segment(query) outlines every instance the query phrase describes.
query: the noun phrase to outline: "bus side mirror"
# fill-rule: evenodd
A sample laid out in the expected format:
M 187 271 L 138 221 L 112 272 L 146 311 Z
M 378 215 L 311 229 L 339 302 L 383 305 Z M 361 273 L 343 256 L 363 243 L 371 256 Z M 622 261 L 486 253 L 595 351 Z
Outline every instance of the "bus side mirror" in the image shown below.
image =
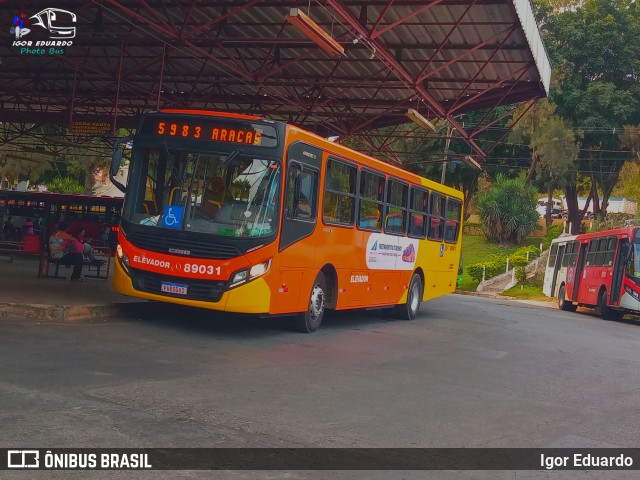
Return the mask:
M 124 153 L 123 145 L 131 141 L 133 137 L 130 136 L 118 139 L 117 140 L 113 150 L 112 159 L 110 167 L 110 179 L 113 184 L 123 193 L 126 191 L 126 187 L 120 182 L 115 178 L 119 171 Z
M 110 176 L 115 177 L 120 169 L 123 153 L 123 149 L 121 145 L 116 145 L 113 152 L 110 170 Z

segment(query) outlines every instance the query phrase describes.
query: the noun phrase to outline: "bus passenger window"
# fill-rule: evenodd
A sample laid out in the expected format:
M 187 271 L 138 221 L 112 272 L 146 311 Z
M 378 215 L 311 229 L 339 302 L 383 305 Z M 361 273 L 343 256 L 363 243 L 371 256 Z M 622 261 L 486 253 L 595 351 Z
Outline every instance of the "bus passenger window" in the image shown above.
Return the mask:
M 589 244 L 588 249 L 586 264 L 587 266 L 591 266 L 595 265 L 596 254 L 597 248 L 598 240 L 591 240 Z
M 355 210 L 355 205 L 357 177 L 357 168 L 336 160 L 330 159 L 327 163 L 327 167 L 323 208 L 323 219 L 325 223 L 335 223 L 345 225 L 353 225 Z
M 604 260 L 604 266 L 612 266 L 615 255 L 616 249 L 617 237 L 610 237 L 608 240 L 607 249 Z
M 400 183 L 394 180 L 390 180 L 388 184 L 386 215 L 385 218 L 385 232 L 395 234 L 404 234 L 406 229 L 408 186 Z
M 445 236 L 445 241 L 451 243 L 457 242 L 459 234 L 459 227 L 460 223 L 462 206 L 460 202 L 449 198 L 447 202 L 446 213 Z
M 385 182 L 385 177 L 366 171 L 362 171 L 359 192 L 360 199 L 358 221 L 358 226 L 363 229 L 380 230 L 382 225 L 382 218 Z
M 442 241 L 444 236 L 445 208 L 446 200 L 444 196 L 432 194 L 430 209 L 430 223 L 428 237 L 431 240 Z
M 417 188 L 412 188 L 411 195 L 409 225 L 409 236 L 420 238 L 425 238 L 427 234 L 428 202 L 429 195 L 427 191 Z

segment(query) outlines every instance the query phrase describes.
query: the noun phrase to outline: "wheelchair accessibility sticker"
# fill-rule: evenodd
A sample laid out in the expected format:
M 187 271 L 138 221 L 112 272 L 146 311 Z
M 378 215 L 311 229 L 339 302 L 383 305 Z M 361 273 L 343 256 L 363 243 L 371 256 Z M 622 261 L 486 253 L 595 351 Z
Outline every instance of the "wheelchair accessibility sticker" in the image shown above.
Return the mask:
M 183 206 L 166 206 L 163 213 L 162 218 L 162 227 L 180 229 L 182 225 L 183 213 Z

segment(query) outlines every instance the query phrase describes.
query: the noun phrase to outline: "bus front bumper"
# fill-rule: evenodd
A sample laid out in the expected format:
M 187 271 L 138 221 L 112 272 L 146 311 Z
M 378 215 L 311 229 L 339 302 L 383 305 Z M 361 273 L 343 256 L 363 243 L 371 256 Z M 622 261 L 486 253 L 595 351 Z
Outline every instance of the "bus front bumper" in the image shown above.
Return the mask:
M 635 311 L 640 311 L 640 302 L 632 296 L 625 292 L 621 297 L 620 302 L 620 307 L 630 310 Z
M 209 301 L 197 300 L 176 296 L 167 296 L 143 291 L 135 289 L 130 276 L 126 273 L 119 260 L 116 257 L 114 273 L 114 288 L 117 292 L 128 296 L 184 305 L 213 310 L 238 313 L 259 314 L 269 314 L 271 293 L 268 285 L 264 278 L 258 278 L 245 284 L 224 292 L 219 301 Z

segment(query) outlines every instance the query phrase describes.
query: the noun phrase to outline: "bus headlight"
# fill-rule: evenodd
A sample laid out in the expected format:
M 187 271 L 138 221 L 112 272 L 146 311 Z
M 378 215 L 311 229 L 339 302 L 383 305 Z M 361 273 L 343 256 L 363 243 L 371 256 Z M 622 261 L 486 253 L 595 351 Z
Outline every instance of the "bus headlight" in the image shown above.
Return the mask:
M 118 244 L 116 248 L 116 253 L 119 261 L 126 273 L 129 273 L 130 267 L 129 259 L 127 255 L 124 253 L 122 248 L 120 244 Z
M 625 289 L 626 293 L 630 295 L 635 299 L 639 301 L 640 301 L 640 296 L 636 291 L 632 290 L 629 286 L 625 285 Z
M 264 275 L 269 272 L 272 260 L 273 259 L 269 259 L 269 260 L 253 266 L 249 269 L 244 269 L 234 273 L 231 278 L 228 288 L 233 288 L 259 277 Z

